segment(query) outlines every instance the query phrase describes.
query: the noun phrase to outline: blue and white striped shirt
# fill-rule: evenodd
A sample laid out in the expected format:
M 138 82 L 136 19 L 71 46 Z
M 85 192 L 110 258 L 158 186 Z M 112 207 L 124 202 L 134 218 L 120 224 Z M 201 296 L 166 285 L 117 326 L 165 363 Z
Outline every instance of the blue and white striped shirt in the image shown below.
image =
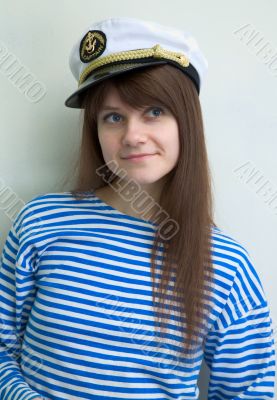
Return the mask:
M 207 333 L 192 359 L 183 352 L 177 359 L 174 355 L 175 350 L 181 351 L 181 333 L 172 316 L 170 324 L 170 335 L 165 345 L 155 340 L 150 264 L 151 247 L 156 226 L 152 222 L 129 216 L 108 205 L 94 194 L 77 201 L 69 191 L 40 195 L 27 202 L 20 211 L 7 236 L 1 259 L 0 285 L 1 289 L 0 329 L 0 380 L 1 400 L 29 400 L 39 396 L 52 400 L 127 400 L 169 400 L 198 399 L 199 393 L 197 382 L 202 361 L 205 360 L 210 370 L 208 400 L 243 399 L 274 399 L 275 359 L 273 324 L 263 287 L 246 249 L 237 241 L 216 227 L 212 227 L 212 254 L 215 277 L 211 311 L 208 320 Z

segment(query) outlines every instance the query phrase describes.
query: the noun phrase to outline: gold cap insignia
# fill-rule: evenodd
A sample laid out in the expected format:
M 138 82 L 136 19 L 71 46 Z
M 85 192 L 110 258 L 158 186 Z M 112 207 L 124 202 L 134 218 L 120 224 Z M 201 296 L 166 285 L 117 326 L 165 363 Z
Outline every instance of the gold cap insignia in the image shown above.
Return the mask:
M 86 63 L 98 57 L 105 51 L 106 47 L 106 40 L 107 42 L 106 36 L 104 32 L 99 30 L 91 30 L 93 31 L 88 31 L 82 40 L 81 40 L 79 52 L 81 61 Z

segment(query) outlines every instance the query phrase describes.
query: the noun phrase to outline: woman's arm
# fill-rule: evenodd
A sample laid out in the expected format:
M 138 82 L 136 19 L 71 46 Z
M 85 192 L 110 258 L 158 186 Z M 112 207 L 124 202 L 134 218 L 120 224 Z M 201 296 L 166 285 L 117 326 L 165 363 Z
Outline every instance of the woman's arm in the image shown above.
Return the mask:
M 208 332 L 204 342 L 204 358 L 210 370 L 210 376 L 208 394 L 208 400 L 226 400 L 253 399 L 266 400 L 274 398 L 275 376 L 276 363 L 275 358 L 275 351 L 274 330 L 267 299 L 259 276 L 253 265 L 249 253 L 241 246 L 236 245 L 229 265 L 226 258 L 221 264 L 222 278 L 233 276 L 232 284 L 228 287 L 225 279 L 224 284 L 216 293 L 217 304 L 214 311 L 222 304 Z
M 35 281 L 32 269 L 27 266 L 23 267 L 19 265 L 18 261 L 19 251 L 19 242 L 14 225 L 8 234 L 1 258 L 0 273 L 0 396 L 1 400 L 9 400 L 15 398 L 22 400 L 29 400 L 33 399 L 42 400 L 38 393 L 30 388 L 30 387 L 24 379 L 19 362 L 23 337 L 30 310 L 35 298 Z
M 216 329 L 210 332 L 206 339 L 204 355 L 205 360 L 210 370 L 210 375 L 208 395 L 208 400 L 241 399 L 257 399 L 262 400 L 274 398 L 275 358 L 275 352 L 272 322 L 267 303 L 261 305 L 252 309 L 223 329 Z

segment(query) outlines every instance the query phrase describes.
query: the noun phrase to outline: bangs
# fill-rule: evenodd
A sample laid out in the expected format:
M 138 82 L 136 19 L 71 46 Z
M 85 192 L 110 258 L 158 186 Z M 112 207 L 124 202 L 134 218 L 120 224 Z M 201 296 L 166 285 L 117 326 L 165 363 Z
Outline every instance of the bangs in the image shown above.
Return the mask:
M 172 88 L 177 90 L 178 85 L 178 81 L 174 79 L 175 75 L 170 73 L 173 68 L 176 73 L 176 68 L 169 65 L 158 65 L 156 66 L 146 67 L 139 70 L 126 72 L 120 76 L 120 74 L 106 80 L 88 90 L 85 96 L 84 107 L 90 109 L 90 113 L 97 115 L 101 108 L 107 95 L 112 88 L 116 89 L 121 100 L 123 102 L 127 104 L 131 107 L 138 110 L 142 109 L 148 106 L 161 105 L 167 108 L 175 117 L 176 111 L 173 106 L 174 100 L 171 95 L 172 91 Z M 171 81 L 169 83 L 169 77 L 171 77 Z M 167 89 L 171 85 L 170 91 Z

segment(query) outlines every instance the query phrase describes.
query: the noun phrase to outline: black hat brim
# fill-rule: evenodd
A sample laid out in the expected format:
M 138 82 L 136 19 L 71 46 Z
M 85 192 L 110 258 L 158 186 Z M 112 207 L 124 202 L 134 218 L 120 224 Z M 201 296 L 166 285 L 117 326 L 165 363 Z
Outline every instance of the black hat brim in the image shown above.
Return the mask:
M 69 96 L 65 102 L 65 106 L 72 108 L 82 108 L 82 101 L 85 93 L 88 89 L 104 80 L 112 77 L 129 71 L 133 71 L 150 66 L 165 64 L 170 64 L 178 68 L 184 73 L 190 77 L 194 84 L 199 95 L 200 89 L 200 83 L 199 76 L 194 66 L 190 63 L 187 67 L 183 67 L 175 61 L 171 60 L 164 60 L 153 59 L 151 60 L 137 60 L 134 62 L 130 62 L 128 61 L 124 63 L 120 62 L 107 65 L 97 68 L 97 70 L 93 71 L 71 96 Z

